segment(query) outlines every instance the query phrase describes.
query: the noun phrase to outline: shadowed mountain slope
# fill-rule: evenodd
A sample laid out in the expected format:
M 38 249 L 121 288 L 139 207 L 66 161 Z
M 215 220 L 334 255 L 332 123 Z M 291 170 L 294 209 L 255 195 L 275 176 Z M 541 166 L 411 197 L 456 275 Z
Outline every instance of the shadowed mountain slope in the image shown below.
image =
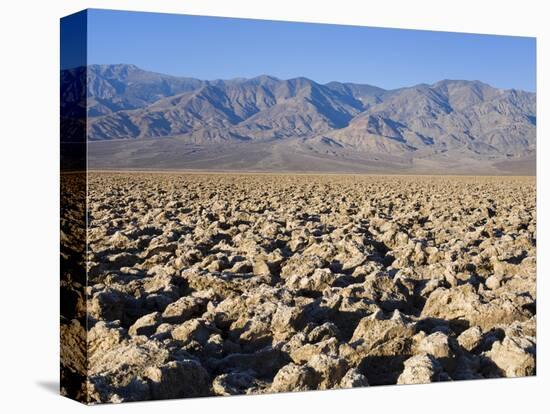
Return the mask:
M 320 84 L 304 77 L 282 80 L 266 75 L 248 79 L 243 78 L 211 81 L 165 75 L 142 70 L 133 65 L 93 65 L 88 68 L 88 141 L 143 141 L 168 139 L 184 151 L 192 147 L 202 149 L 194 152 L 196 157 L 223 149 L 230 153 L 237 144 L 237 152 L 242 158 L 260 148 L 274 162 L 274 153 L 306 153 L 310 156 L 342 161 L 354 159 L 367 163 L 381 157 L 398 157 L 404 164 L 436 160 L 437 164 L 468 158 L 490 163 L 533 158 L 536 146 L 536 95 L 525 91 L 497 89 L 478 81 L 443 80 L 432 85 L 423 84 L 394 90 L 387 90 L 369 85 L 335 82 Z M 162 170 L 162 157 L 137 151 L 144 157 L 154 160 Z M 61 79 L 68 82 L 76 77 L 66 70 Z M 62 92 L 70 99 L 71 88 L 62 84 Z M 154 152 L 156 147 L 138 143 Z M 178 168 L 185 168 L 184 161 Z

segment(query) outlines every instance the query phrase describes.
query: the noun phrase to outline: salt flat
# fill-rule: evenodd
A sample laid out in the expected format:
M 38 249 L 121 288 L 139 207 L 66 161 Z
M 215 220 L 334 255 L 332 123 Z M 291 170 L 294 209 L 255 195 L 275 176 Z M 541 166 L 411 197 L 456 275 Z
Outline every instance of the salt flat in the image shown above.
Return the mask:
M 90 390 L 93 402 L 341 388 L 371 385 L 534 375 L 536 371 L 536 232 L 535 179 L 531 177 L 384 176 L 303 174 L 99 173 L 88 174 L 88 328 Z M 79 337 L 82 328 L 68 323 L 61 328 L 66 338 Z M 87 318 L 85 307 L 79 317 Z

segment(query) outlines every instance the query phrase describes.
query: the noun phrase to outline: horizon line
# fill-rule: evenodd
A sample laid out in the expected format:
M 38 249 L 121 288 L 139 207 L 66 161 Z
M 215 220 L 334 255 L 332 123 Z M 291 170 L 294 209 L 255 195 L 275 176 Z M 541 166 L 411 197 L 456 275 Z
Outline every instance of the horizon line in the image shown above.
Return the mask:
M 286 79 L 265 73 L 262 73 L 252 77 L 242 77 L 224 78 L 206 79 L 198 77 L 162 72 L 146 69 L 133 63 L 89 63 L 85 67 L 98 66 L 132 66 L 142 71 L 156 74 L 178 78 L 185 78 L 208 82 L 223 81 L 250 80 L 262 77 L 269 77 L 279 81 L 289 81 L 297 79 L 306 79 L 320 85 L 326 86 L 331 83 L 349 84 L 374 87 L 386 91 L 395 91 L 401 89 L 412 88 L 420 86 L 434 86 L 438 83 L 447 81 L 456 82 L 463 82 L 480 83 L 495 89 L 506 91 L 523 91 L 521 92 L 536 94 L 536 89 L 533 91 L 515 87 L 505 88 L 494 86 L 489 82 L 478 79 L 463 79 L 443 78 L 431 83 L 421 82 L 413 84 L 389 88 L 382 87 L 369 83 L 365 83 L 345 81 L 333 80 L 324 83 L 315 80 L 306 76 L 298 76 Z M 65 71 L 72 70 L 84 67 L 83 65 L 66 68 L 60 68 L 60 71 Z

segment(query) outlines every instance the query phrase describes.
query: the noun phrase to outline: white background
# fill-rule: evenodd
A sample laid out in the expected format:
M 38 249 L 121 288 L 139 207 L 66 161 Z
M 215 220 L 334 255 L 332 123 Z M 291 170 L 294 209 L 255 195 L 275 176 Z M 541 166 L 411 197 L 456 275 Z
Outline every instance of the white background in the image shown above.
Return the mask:
M 101 412 L 208 412 L 321 412 L 450 412 L 542 412 L 550 388 L 548 360 L 548 274 L 549 266 L 548 187 L 548 145 L 549 53 L 550 43 L 548 11 L 544 10 L 545 1 L 427 0 L 378 1 L 358 0 L 311 1 L 299 0 L 218 0 L 149 0 L 49 0 L 45 1 L 8 0 L 1 2 L 0 23 L 0 103 L 1 107 L 0 164 L 1 172 L 0 213 L 0 412 L 40 412 L 78 413 L 86 407 L 57 395 L 58 373 L 58 208 L 58 139 L 59 17 L 88 7 L 107 8 L 272 19 L 499 34 L 537 36 L 538 80 L 538 143 L 538 373 L 537 378 L 493 380 L 414 386 L 401 386 L 246 397 L 215 398 L 112 405 L 92 408 Z

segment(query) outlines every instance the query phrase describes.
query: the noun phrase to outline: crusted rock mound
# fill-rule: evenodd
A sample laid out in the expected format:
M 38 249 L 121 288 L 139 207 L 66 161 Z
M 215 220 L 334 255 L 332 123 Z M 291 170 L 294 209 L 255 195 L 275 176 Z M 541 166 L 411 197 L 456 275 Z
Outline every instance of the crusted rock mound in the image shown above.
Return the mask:
M 91 402 L 115 402 L 148 399 L 283 392 L 453 380 L 534 375 L 536 371 L 536 315 L 535 264 L 536 240 L 535 185 L 533 178 L 501 177 L 403 177 L 227 174 L 95 173 L 89 174 L 89 233 L 87 307 L 83 298 L 74 298 L 82 322 L 64 324 L 64 336 L 76 343 L 87 325 L 87 366 L 67 367 L 76 372 L 88 371 Z M 77 357 L 85 354 L 84 344 L 79 344 Z

